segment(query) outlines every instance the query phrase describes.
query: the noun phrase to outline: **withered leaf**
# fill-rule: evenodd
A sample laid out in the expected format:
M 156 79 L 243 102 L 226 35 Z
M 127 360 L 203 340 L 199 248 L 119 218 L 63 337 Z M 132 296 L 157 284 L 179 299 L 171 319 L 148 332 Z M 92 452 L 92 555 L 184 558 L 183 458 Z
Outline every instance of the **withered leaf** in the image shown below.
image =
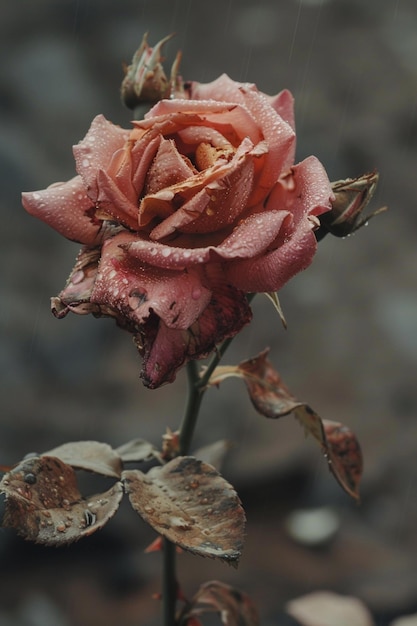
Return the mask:
M 230 450 L 232 446 L 231 442 L 227 440 L 219 440 L 213 443 L 212 443 L 200 448 L 194 452 L 194 456 L 202 461 L 211 465 L 218 471 L 219 471 L 227 454 Z
M 6 495 L 6 505 L 3 526 L 14 528 L 25 539 L 48 545 L 57 545 L 70 543 L 92 533 L 102 527 L 114 514 L 118 508 L 123 492 L 122 484 L 118 482 L 107 492 L 84 499 L 79 492 L 74 469 L 56 457 L 43 456 L 33 457 L 23 461 L 11 471 L 4 475 L 0 483 L 0 491 Z
M 352 431 L 347 427 L 340 423 L 328 420 L 323 420 L 326 442 L 325 452 L 327 456 L 330 469 L 337 480 L 346 492 L 356 499 L 359 499 L 359 485 L 363 469 L 363 461 L 361 449 L 356 437 Z
M 75 468 L 93 472 L 102 475 L 111 477 L 120 478 L 122 469 L 122 461 L 117 451 L 113 450 L 108 444 L 95 441 L 78 441 L 76 442 L 69 442 L 55 448 L 44 453 L 44 455 L 56 457 Z
M 245 515 L 239 499 L 233 487 L 210 465 L 190 456 L 176 457 L 164 466 L 152 468 L 146 475 L 138 470 L 124 471 L 122 477 L 125 488 L 133 507 L 154 530 L 180 547 L 197 554 L 236 563 L 240 556 L 244 537 Z
M 188 624 L 189 620 L 205 613 L 214 612 L 219 613 L 223 626 L 259 626 L 259 618 L 255 607 L 248 595 L 226 584 L 216 581 L 211 581 L 202 585 L 197 592 L 188 606 L 184 609 L 183 613 L 180 617 L 180 626 Z
M 142 462 L 150 460 L 155 457 L 158 458 L 159 454 L 158 450 L 152 444 L 145 440 L 139 438 L 130 441 L 118 447 L 116 451 L 124 463 L 129 462 Z
M 237 376 L 243 379 L 248 389 L 251 401 L 258 412 L 266 417 L 276 419 L 292 413 L 303 426 L 306 432 L 312 435 L 320 445 L 329 465 L 331 471 L 344 490 L 355 499 L 359 499 L 359 484 L 363 468 L 362 457 L 359 444 L 353 432 L 342 424 L 323 420 L 308 404 L 298 401 L 290 392 L 275 369 L 267 358 L 268 349 L 257 356 L 241 363 L 237 366 L 217 367 L 210 379 L 210 384 L 218 384 L 227 377 Z

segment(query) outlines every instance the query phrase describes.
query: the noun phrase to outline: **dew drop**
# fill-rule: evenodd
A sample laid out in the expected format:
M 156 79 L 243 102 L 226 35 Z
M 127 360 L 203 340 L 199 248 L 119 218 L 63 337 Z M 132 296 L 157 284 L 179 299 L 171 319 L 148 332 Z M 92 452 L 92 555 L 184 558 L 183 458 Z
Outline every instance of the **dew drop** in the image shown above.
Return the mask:
M 198 300 L 201 296 L 201 290 L 199 287 L 195 287 L 194 289 L 193 287 L 192 293 L 191 295 L 193 300 Z
M 88 167 L 90 166 L 90 162 L 89 159 L 85 158 L 82 161 L 82 166 L 84 167 Z

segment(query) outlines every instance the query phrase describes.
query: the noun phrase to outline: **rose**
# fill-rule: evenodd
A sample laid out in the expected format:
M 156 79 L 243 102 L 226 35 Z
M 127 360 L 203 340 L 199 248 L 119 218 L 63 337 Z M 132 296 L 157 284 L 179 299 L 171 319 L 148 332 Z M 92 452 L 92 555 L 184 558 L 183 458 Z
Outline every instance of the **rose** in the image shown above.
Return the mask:
M 218 342 L 239 332 L 252 316 L 245 293 L 275 291 L 311 262 L 317 245 L 313 230 L 318 223 L 317 216 L 329 209 L 332 192 L 325 170 L 314 156 L 294 166 L 295 139 L 292 96 L 287 90 L 272 98 L 263 94 L 253 85 L 237 83 L 224 75 L 210 84 L 187 83 L 185 98 L 159 101 L 142 120 L 133 122 L 133 131 L 123 130 L 98 115 L 83 141 L 73 148 L 78 175 L 70 181 L 23 195 L 23 204 L 29 212 L 48 223 L 66 237 L 85 244 L 63 291 L 52 302 L 53 312 L 61 318 L 69 311 L 114 317 L 119 325 L 132 332 L 143 358 L 142 379 L 151 388 L 173 380 L 178 369 L 188 360 L 207 356 Z

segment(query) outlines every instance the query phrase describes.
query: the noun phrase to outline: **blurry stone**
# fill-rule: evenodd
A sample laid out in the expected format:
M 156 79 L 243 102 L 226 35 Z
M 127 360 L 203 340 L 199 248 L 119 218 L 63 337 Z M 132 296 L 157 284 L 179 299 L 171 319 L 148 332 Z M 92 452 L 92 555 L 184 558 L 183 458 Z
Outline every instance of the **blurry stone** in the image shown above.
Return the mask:
M 336 512 L 331 507 L 321 507 L 312 509 L 300 509 L 292 512 L 287 516 L 286 525 L 287 531 L 291 538 L 301 545 L 313 547 L 321 546 L 328 543 L 336 534 L 340 525 L 340 521 Z
M 370 613 L 364 604 L 359 599 L 352 597 L 339 595 L 331 592 L 321 591 L 306 595 L 291 601 L 287 604 L 286 609 L 288 613 L 296 618 L 305 626 L 373 626 L 374 623 Z

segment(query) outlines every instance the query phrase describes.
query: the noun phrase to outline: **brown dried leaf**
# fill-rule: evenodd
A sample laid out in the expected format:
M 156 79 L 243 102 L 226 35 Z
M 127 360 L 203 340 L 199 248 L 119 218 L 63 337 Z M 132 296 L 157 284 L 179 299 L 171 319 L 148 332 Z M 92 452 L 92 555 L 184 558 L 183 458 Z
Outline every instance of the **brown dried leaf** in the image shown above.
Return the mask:
M 219 472 L 224 460 L 232 445 L 230 441 L 226 440 L 220 440 L 206 446 L 200 448 L 194 452 L 194 456 L 202 461 L 211 465 Z
M 239 499 L 233 488 L 212 466 L 192 457 L 178 457 L 161 467 L 154 467 L 146 475 L 138 470 L 123 471 L 122 479 L 132 505 L 142 518 L 160 534 L 181 547 L 194 553 L 231 562 L 237 562 L 241 553 L 244 535 L 245 515 Z
M 124 463 L 129 462 L 141 462 L 148 461 L 155 457 L 159 458 L 159 452 L 152 444 L 145 440 L 139 438 L 130 441 L 118 447 L 116 451 Z
M 291 413 L 298 419 L 303 426 L 307 434 L 309 433 L 318 441 L 327 460 L 331 471 L 344 490 L 355 499 L 359 500 L 359 484 L 363 468 L 362 457 L 359 444 L 354 434 L 345 426 L 341 424 L 322 420 L 317 413 L 305 403 L 299 401 L 291 394 L 278 373 L 267 358 L 268 349 L 257 356 L 241 363 L 234 367 L 220 367 L 215 370 L 209 384 L 218 384 L 228 376 L 237 376 L 243 378 L 248 389 L 251 400 L 257 411 L 266 417 L 276 419 Z
M 0 483 L 0 491 L 6 495 L 6 508 L 3 522 L 3 526 L 15 528 L 20 535 L 29 540 L 48 545 L 58 545 L 70 543 L 94 532 L 103 526 L 114 514 L 118 508 L 123 492 L 121 482 L 117 483 L 105 493 L 96 495 L 84 500 L 78 489 L 75 472 L 71 466 L 64 463 L 56 457 L 43 456 L 26 459 L 4 476 Z
M 267 417 L 275 419 L 286 415 L 302 404 L 291 395 L 278 372 L 273 367 L 267 357 L 269 350 L 267 349 L 257 356 L 239 364 L 238 368 L 242 372 L 244 380 L 248 389 L 251 400 L 258 412 Z
M 107 444 L 94 441 L 79 441 L 77 442 L 69 442 L 55 448 L 44 453 L 46 455 L 56 457 L 65 463 L 75 468 L 93 472 L 102 475 L 111 477 L 120 478 L 122 469 L 122 462 L 118 453 Z
M 363 469 L 363 461 L 361 449 L 356 437 L 352 431 L 347 427 L 340 423 L 328 420 L 323 420 L 326 441 L 325 454 L 327 458 L 330 469 L 336 479 L 346 492 L 354 498 L 359 500 L 359 485 Z
M 218 613 L 224 626 L 259 626 L 259 618 L 255 607 L 247 594 L 245 594 L 230 586 L 216 581 L 210 581 L 201 586 L 184 612 L 180 619 L 180 626 L 188 624 L 190 619 L 205 613 L 215 612 Z

